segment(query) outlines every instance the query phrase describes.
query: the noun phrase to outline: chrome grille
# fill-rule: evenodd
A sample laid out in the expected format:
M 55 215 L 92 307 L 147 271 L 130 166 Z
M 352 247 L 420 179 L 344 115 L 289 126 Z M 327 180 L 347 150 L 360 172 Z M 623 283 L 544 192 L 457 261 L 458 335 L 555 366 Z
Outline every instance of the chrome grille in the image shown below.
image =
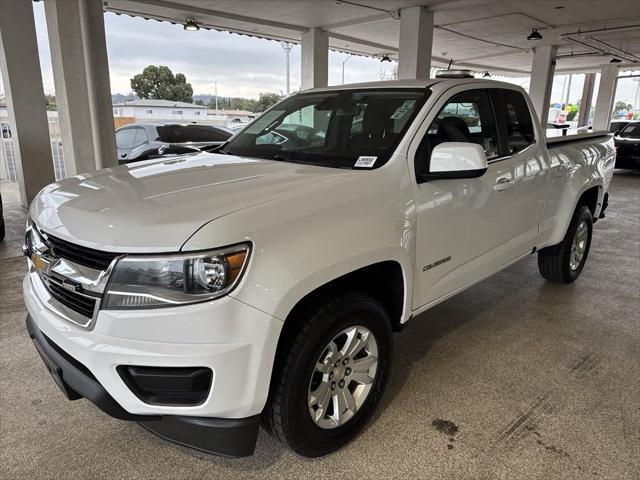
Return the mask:
M 84 328 L 90 328 L 96 317 L 110 271 L 119 255 L 114 253 L 101 251 L 73 244 L 41 231 L 32 223 L 28 223 L 23 250 L 29 261 L 32 283 L 39 291 L 38 295 L 45 305 L 71 322 Z
M 44 281 L 45 285 L 53 297 L 62 304 L 74 311 L 86 317 L 91 318 L 93 317 L 97 299 L 83 294 L 65 289 L 64 287 L 52 281 Z

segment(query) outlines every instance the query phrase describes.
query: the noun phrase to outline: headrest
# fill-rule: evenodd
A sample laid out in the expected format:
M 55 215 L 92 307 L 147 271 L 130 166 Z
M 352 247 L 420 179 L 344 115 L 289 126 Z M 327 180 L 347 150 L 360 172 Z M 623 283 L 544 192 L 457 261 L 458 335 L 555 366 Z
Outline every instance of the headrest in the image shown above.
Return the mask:
M 462 142 L 468 142 L 470 139 L 470 132 L 468 126 L 462 118 L 453 116 L 448 116 L 441 120 L 438 126 L 437 137 L 445 138 L 449 141 Z
M 373 139 L 383 138 L 385 135 L 385 130 L 389 128 L 390 122 L 389 106 L 382 102 L 372 102 L 367 105 L 364 113 L 362 126 L 364 134 Z

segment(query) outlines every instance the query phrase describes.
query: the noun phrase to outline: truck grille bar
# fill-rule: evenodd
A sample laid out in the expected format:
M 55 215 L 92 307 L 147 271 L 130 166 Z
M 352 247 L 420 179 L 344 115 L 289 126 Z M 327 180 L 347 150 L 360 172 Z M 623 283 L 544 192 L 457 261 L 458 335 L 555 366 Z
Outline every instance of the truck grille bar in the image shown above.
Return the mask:
M 57 257 L 61 257 L 81 265 L 98 270 L 106 270 L 114 259 L 119 254 L 111 252 L 106 252 L 85 247 L 65 241 L 49 234 L 44 234 L 44 241 Z

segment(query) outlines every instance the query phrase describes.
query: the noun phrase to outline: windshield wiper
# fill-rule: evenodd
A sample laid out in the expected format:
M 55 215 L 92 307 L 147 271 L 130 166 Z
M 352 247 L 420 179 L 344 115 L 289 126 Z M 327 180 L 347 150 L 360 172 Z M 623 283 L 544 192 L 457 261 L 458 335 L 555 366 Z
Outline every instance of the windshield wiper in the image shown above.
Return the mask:
M 341 162 L 337 161 L 323 160 L 311 160 L 307 159 L 303 160 L 290 158 L 280 155 L 275 155 L 271 158 L 276 161 L 281 161 L 290 163 L 294 163 L 304 165 L 325 167 L 334 168 L 338 168 L 352 170 L 352 165 L 346 165 Z

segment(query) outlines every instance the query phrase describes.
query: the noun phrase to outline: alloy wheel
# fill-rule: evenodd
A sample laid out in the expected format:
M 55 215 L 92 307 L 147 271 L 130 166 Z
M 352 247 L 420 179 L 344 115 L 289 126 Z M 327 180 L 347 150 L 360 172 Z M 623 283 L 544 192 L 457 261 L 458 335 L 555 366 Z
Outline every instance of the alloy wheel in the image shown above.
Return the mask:
M 362 406 L 369 395 L 376 377 L 378 362 L 378 345 L 373 333 L 364 326 L 350 326 L 336 334 L 325 348 L 318 359 L 311 376 L 308 392 L 308 406 L 310 415 L 315 424 L 324 429 L 332 429 L 341 426 L 352 418 Z

